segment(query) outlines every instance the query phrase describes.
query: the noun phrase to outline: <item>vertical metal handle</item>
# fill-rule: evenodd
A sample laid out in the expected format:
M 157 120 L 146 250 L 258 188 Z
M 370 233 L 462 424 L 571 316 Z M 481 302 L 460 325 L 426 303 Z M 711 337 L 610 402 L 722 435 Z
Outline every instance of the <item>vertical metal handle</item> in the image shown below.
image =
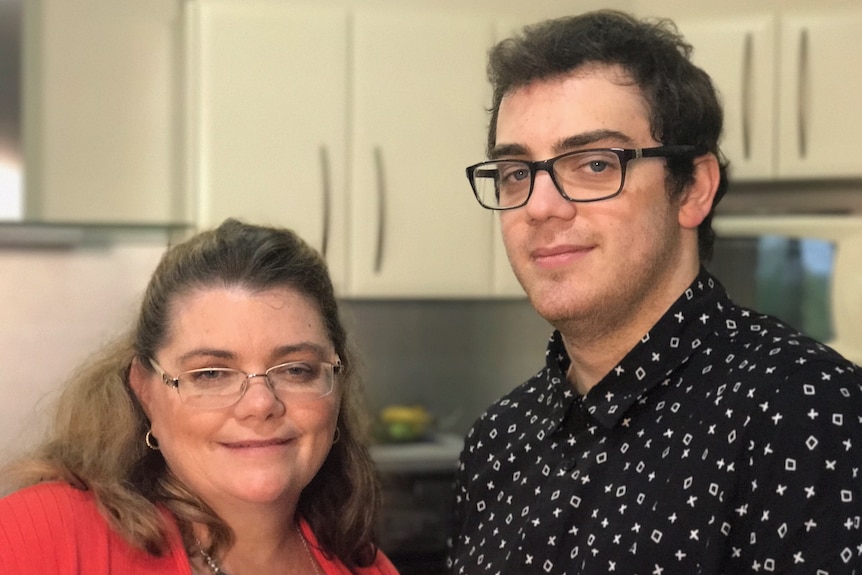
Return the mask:
M 748 32 L 745 38 L 743 59 L 741 104 L 742 116 L 741 120 L 743 156 L 745 160 L 751 160 L 751 124 L 753 81 L 753 34 Z
M 322 223 L 323 226 L 320 252 L 325 260 L 327 256 L 331 225 L 331 206 L 332 198 L 329 157 L 328 151 L 326 145 L 321 145 L 319 152 L 322 178 L 322 200 L 323 204 Z
M 797 109 L 798 145 L 799 154 L 800 158 L 806 158 L 807 152 L 809 95 L 808 91 L 810 83 L 809 78 L 809 37 L 807 28 L 803 28 L 800 32 L 799 45 L 799 54 L 798 69 L 799 73 L 798 82 L 798 105 Z
M 377 177 L 377 196 L 378 214 L 377 243 L 375 252 L 374 269 L 374 273 L 380 273 L 382 269 L 384 255 L 386 210 L 386 193 L 384 164 L 382 150 L 377 145 L 374 149 L 374 155 L 375 169 Z

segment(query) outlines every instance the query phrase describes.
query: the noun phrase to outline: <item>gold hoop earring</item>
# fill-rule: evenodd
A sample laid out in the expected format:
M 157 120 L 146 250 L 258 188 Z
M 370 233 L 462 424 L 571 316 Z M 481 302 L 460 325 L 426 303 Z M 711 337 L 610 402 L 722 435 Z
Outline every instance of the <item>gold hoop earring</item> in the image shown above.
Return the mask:
M 340 440 L 340 428 L 336 427 L 334 437 L 332 443 L 335 444 Z
M 151 430 L 149 429 L 145 435 L 145 443 L 148 448 L 155 451 L 159 451 L 160 449 L 158 444 L 158 440 L 153 436 Z

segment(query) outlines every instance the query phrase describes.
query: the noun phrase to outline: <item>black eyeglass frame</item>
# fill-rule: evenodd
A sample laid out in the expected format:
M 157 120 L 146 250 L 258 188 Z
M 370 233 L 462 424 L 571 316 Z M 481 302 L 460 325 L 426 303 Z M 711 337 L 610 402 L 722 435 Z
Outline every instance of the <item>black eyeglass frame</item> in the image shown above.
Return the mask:
M 695 147 L 691 145 L 668 145 L 655 147 L 634 149 L 624 148 L 594 148 L 571 151 L 546 160 L 538 161 L 533 161 L 501 158 L 496 160 L 488 160 L 467 167 L 465 171 L 475 197 L 482 207 L 496 211 L 504 211 L 520 208 L 526 205 L 532 195 L 534 188 L 535 177 L 538 171 L 543 170 L 548 173 L 556 189 L 561 196 L 568 201 L 580 203 L 588 203 L 606 200 L 618 196 L 624 188 L 627 165 L 629 161 L 642 158 L 669 157 L 693 157 L 695 153 Z M 620 160 L 620 186 L 615 192 L 598 198 L 582 199 L 571 198 L 564 191 L 557 181 L 553 168 L 554 164 L 561 159 L 572 156 L 591 152 L 613 152 Z M 530 169 L 530 186 L 526 197 L 523 202 L 517 205 L 503 207 L 486 205 L 481 199 L 475 183 L 475 174 L 483 166 L 507 161 L 520 162 Z

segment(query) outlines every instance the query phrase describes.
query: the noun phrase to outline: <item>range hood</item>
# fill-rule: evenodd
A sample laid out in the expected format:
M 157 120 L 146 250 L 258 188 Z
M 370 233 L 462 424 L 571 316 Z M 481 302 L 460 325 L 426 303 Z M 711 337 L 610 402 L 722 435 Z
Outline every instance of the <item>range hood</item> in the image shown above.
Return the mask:
M 0 0 L 0 221 L 17 221 L 23 219 L 24 177 L 24 157 L 22 137 L 22 58 L 23 0 Z

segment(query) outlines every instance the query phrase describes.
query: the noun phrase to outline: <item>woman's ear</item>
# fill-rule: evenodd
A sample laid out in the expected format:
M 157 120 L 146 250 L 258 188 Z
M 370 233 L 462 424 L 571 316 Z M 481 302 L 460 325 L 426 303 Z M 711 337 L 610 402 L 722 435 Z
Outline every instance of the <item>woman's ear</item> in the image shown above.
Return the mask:
M 717 157 L 711 153 L 694 158 L 694 168 L 692 180 L 683 192 L 679 207 L 678 222 L 684 228 L 693 229 L 697 228 L 710 212 L 720 181 L 720 171 Z
M 152 372 L 145 367 L 141 362 L 137 356 L 132 361 L 129 373 L 129 384 L 148 418 L 150 417 L 150 406 L 149 408 L 152 387 L 151 382 Z

